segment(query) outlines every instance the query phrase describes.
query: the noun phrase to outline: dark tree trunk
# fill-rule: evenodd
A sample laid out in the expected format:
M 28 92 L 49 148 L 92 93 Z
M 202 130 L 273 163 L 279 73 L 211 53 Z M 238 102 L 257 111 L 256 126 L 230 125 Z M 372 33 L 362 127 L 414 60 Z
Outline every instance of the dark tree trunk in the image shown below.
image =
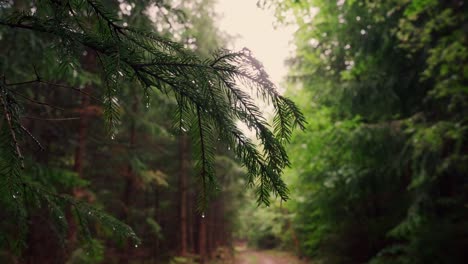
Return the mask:
M 128 223 L 129 221 L 129 209 L 132 205 L 132 196 L 134 192 L 136 180 L 136 176 L 132 167 L 132 165 L 129 161 L 124 175 L 125 177 L 125 181 L 124 190 L 122 198 L 122 202 L 124 207 L 123 210 L 122 220 Z M 132 118 L 130 127 L 129 146 L 130 152 L 134 152 L 136 145 L 136 126 L 134 118 Z M 130 259 L 130 252 L 133 248 L 127 242 L 126 249 L 123 253 L 120 259 L 120 263 L 128 263 Z M 138 108 L 139 102 L 138 98 L 135 94 L 134 100 L 132 106 L 132 112 L 135 117 L 138 113 Z
M 197 228 L 196 226 L 196 222 L 197 216 L 194 209 L 194 204 L 193 202 L 196 198 L 193 192 L 190 192 L 186 195 L 191 198 L 187 200 L 188 214 L 189 215 L 187 227 L 188 227 L 187 232 L 188 230 L 188 250 L 193 253 L 195 252 L 196 244 L 195 242 L 196 238 L 196 232 L 195 232 Z
M 180 246 L 179 251 L 179 255 L 186 256 L 188 252 L 188 247 L 187 243 L 188 239 L 187 225 L 188 227 L 187 198 L 187 186 L 188 160 L 187 156 L 188 152 L 187 146 L 188 144 L 188 140 L 186 135 L 181 135 L 179 143 L 180 172 L 179 173 L 179 189 L 180 209 L 179 213 L 180 219 L 179 225 L 180 231 L 180 240 L 179 242 Z
M 207 238 L 206 235 L 206 222 L 205 215 L 204 213 L 200 216 L 199 217 L 199 228 L 198 232 L 199 238 L 199 249 L 200 263 L 202 264 L 206 263 L 207 258 L 206 249 Z
M 91 98 L 87 94 L 91 94 L 92 88 L 92 84 L 87 84 L 80 95 L 80 104 L 78 110 L 80 118 L 79 123 L 77 144 L 75 148 L 74 165 L 73 169 L 77 173 L 79 178 L 84 178 L 84 167 L 86 152 L 87 138 L 89 126 L 89 117 L 95 114 L 90 107 L 91 103 Z M 78 228 L 76 220 L 74 218 L 71 207 L 68 207 L 65 214 L 68 222 L 68 233 L 67 237 L 69 250 L 73 250 L 75 248 L 77 241 L 77 232 Z M 85 55 L 82 60 L 83 69 L 91 72 L 95 71 L 96 65 L 95 66 L 96 57 L 92 50 L 87 49 Z M 83 197 L 83 191 L 79 188 L 74 188 L 72 192 L 74 197 L 78 199 Z

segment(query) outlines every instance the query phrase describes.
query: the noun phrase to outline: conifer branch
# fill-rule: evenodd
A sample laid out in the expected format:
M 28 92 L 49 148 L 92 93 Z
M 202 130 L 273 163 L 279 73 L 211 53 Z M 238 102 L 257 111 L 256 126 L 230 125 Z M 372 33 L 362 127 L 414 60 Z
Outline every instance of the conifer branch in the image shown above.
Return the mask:
M 249 171 L 249 183 L 253 185 L 258 176 L 261 192 L 261 200 L 266 203 L 268 192 L 272 192 L 287 200 L 287 189 L 280 176 L 283 169 L 290 164 L 282 140 L 288 141 L 294 127 L 304 128 L 305 120 L 297 107 L 288 99 L 281 96 L 265 71 L 263 65 L 253 57 L 250 51 L 245 49 L 240 52 L 221 51 L 211 60 L 201 60 L 190 51 L 183 48 L 180 44 L 169 41 L 155 34 L 121 26 L 115 23 L 118 19 L 107 13 L 104 8 L 94 1 L 86 0 L 99 22 L 106 23 L 109 29 L 106 33 L 106 37 L 99 37 L 89 28 L 87 32 L 72 29 L 80 28 L 73 19 L 64 22 L 67 26 L 57 25 L 35 16 L 22 16 L 7 20 L 0 20 L 1 25 L 31 30 L 48 34 L 56 38 L 71 41 L 98 53 L 106 77 L 107 89 L 105 106 L 112 120 L 117 113 L 113 104 L 112 91 L 114 85 L 119 85 L 114 76 L 122 75 L 124 79 L 136 78 L 144 89 L 155 87 L 164 92 L 174 94 L 178 102 L 180 115 L 179 128 L 183 126 L 182 116 L 193 110 L 198 117 L 198 141 L 201 146 L 201 163 L 204 185 L 213 180 L 212 176 L 210 154 L 211 143 L 208 139 L 216 128 L 230 147 L 234 148 L 235 152 Z M 256 88 L 266 101 L 271 102 L 277 111 L 272 129 L 250 96 L 237 87 L 237 82 L 243 82 L 252 88 Z M 235 123 L 236 118 L 240 120 L 256 133 L 262 147 L 262 154 L 257 150 L 255 145 L 238 129 Z M 204 195 L 208 192 L 205 185 Z
M 11 137 L 11 139 L 15 148 L 16 154 L 20 161 L 21 167 L 22 168 L 24 168 L 24 158 L 21 151 L 17 138 L 13 123 L 11 114 L 9 108 L 8 104 L 7 106 L 6 92 L 3 90 L 0 95 L 0 99 L 2 104 L 5 120 L 6 120 Z
M 14 83 L 5 83 L 5 86 L 20 86 L 32 84 L 36 83 L 39 84 L 43 84 L 56 87 L 70 89 L 74 91 L 89 97 L 94 100 L 98 102 L 102 103 L 102 100 L 99 99 L 86 92 L 81 89 L 75 87 L 62 84 L 54 83 L 48 81 L 44 81 L 43 79 L 38 76 L 36 79 L 22 82 Z M 16 91 L 9 89 L 11 91 L 15 93 L 16 93 Z M 32 100 L 32 99 L 27 98 L 27 99 Z
M 202 118 L 200 112 L 200 107 L 197 106 L 196 112 L 197 112 L 198 129 L 199 133 L 200 144 L 201 156 L 201 161 L 202 165 L 201 169 L 202 189 L 202 200 L 203 200 L 202 204 L 203 208 L 206 207 L 207 199 L 207 188 L 206 184 L 207 170 L 206 157 L 205 140 L 203 132 L 202 123 Z
M 20 123 L 20 128 L 25 132 L 26 132 L 27 136 L 28 135 L 39 147 L 42 151 L 46 150 L 44 148 L 37 138 L 33 135 L 32 134 L 31 132 L 22 125 Z

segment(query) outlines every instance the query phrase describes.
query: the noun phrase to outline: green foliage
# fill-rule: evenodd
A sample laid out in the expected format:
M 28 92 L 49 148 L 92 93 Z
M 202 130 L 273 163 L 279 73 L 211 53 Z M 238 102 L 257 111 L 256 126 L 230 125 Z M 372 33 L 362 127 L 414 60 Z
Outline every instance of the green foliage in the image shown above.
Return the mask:
M 297 55 L 289 61 L 291 67 L 289 93 L 305 111 L 308 123 L 305 134 L 293 135 L 290 148 L 292 168 L 286 171 L 286 181 L 290 182 L 292 202 L 287 207 L 296 214 L 294 222 L 299 237 L 302 253 L 332 263 L 463 263 L 463 249 L 467 244 L 466 178 L 467 94 L 465 67 L 467 61 L 466 34 L 462 33 L 466 17 L 466 5 L 441 1 L 396 1 L 285 1 L 278 4 L 279 19 L 284 20 L 291 12 L 300 29 L 296 32 Z
M 82 247 L 75 249 L 70 258 L 66 263 L 67 264 L 88 264 L 101 263 L 104 258 L 104 248 L 102 244 L 99 240 L 94 240 L 94 239 Z
M 279 94 L 262 66 L 246 48 L 238 53 L 220 49 L 211 11 L 213 2 L 206 0 L 203 7 L 189 8 L 190 12 L 173 9 L 167 1 L 105 1 L 83 0 L 55 1 L 28 1 L 0 2 L 0 104 L 0 204 L 3 208 L 0 217 L 7 220 L 0 223 L 0 255 L 15 260 L 34 255 L 34 249 L 51 248 L 70 263 L 99 263 L 116 247 L 127 254 L 141 243 L 136 233 L 146 241 L 154 242 L 156 248 L 170 251 L 169 246 L 159 244 L 162 239 L 168 240 L 175 235 L 167 226 L 168 218 L 176 218 L 177 203 L 173 200 L 177 160 L 173 151 L 178 135 L 187 134 L 192 136 L 197 185 L 189 181 L 191 194 L 199 190 L 199 210 L 209 212 L 208 204 L 220 190 L 227 192 L 224 199 L 232 202 L 230 208 L 224 208 L 223 223 L 235 220 L 235 210 L 239 205 L 233 194 L 244 181 L 237 181 L 246 174 L 233 160 L 238 159 L 248 171 L 247 183 L 258 191 L 258 202 L 268 204 L 271 193 L 287 200 L 288 191 L 281 177 L 282 171 L 289 163 L 284 145 L 295 127 L 304 127 L 304 118 L 293 102 Z M 249 87 L 277 110 L 274 124 L 268 123 L 252 97 L 242 87 Z M 240 120 L 257 134 L 257 145 L 237 125 Z M 47 243 L 37 243 L 36 237 L 47 234 Z M 193 18 L 196 28 L 187 27 L 186 18 Z M 175 114 L 175 129 L 171 129 L 169 116 Z M 148 197 L 154 198 L 155 204 L 147 205 Z M 135 231 L 116 218 L 133 225 Z
M 275 204 L 269 207 L 258 207 L 253 203 L 249 203 L 242 208 L 241 219 L 243 219 L 241 228 L 237 231 L 240 238 L 248 239 L 251 246 L 263 249 L 269 249 L 280 246 L 279 244 L 279 240 L 283 231 L 284 221 L 283 217 Z
M 160 225 L 157 222 L 150 218 L 148 218 L 147 217 L 146 222 L 151 228 L 151 230 L 157 238 L 161 240 L 162 239 L 164 238 L 162 234 Z
M 99 61 L 106 88 L 103 94 L 104 114 L 108 121 L 110 129 L 114 129 L 119 120 L 118 105 L 115 95 L 119 84 L 126 81 L 137 81 L 146 98 L 149 89 L 157 89 L 166 94 L 173 94 L 177 99 L 181 119 L 197 119 L 197 122 L 189 122 L 185 129 L 195 130 L 200 148 L 200 173 L 203 183 L 211 186 L 205 188 L 202 197 L 206 197 L 214 182 L 213 177 L 211 148 L 217 136 L 222 137 L 249 170 L 251 184 L 258 177 L 259 202 L 267 203 L 270 191 L 286 200 L 287 196 L 286 188 L 280 177 L 281 171 L 289 162 L 283 145 L 280 141 L 281 137 L 289 137 L 292 128 L 297 126 L 302 127 L 304 123 L 303 116 L 291 101 L 278 94 L 261 65 L 248 51 L 234 52 L 221 51 L 208 59 L 201 59 L 178 43 L 166 39 L 156 34 L 120 24 L 119 18 L 99 1 L 84 0 L 61 3 L 50 1 L 41 2 L 34 13 L 21 13 L 14 9 L 5 11 L 0 22 L 1 25 L 14 29 L 29 30 L 54 41 L 66 56 L 62 57 L 65 64 L 78 69 L 77 59 L 84 49 L 95 54 Z M 278 111 L 276 119 L 280 119 L 271 130 L 250 96 L 238 87 L 238 80 L 255 89 L 264 99 L 272 103 Z M 242 121 L 255 131 L 264 151 L 260 155 L 251 142 L 235 124 L 236 119 Z

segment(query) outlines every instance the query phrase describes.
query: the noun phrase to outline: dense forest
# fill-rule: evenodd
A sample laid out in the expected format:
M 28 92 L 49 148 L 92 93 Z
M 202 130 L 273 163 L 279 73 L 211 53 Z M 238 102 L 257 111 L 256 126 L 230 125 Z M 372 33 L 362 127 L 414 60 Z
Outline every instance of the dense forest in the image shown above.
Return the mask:
M 0 263 L 233 263 L 237 264 L 306 263 L 373 263 L 465 263 L 468 244 L 468 7 L 464 1 L 421 0 L 258 0 L 257 7 L 275 13 L 275 26 L 295 26 L 294 53 L 286 62 L 290 71 L 278 90 L 262 64 L 248 48 L 233 52 L 225 48 L 234 38 L 217 27 L 216 0 L 0 0 L 0 233 Z

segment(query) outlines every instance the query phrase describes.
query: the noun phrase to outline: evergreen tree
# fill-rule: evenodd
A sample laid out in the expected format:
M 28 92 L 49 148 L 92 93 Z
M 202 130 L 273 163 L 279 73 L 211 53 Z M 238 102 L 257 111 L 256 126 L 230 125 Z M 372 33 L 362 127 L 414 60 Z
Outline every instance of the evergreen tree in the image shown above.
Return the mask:
M 127 182 L 122 200 L 127 207 L 135 201 L 129 201 L 137 181 L 136 174 L 145 171 L 150 180 L 161 181 L 161 175 L 141 167 L 141 157 L 135 150 L 140 140 L 136 133 L 141 109 L 153 107 L 164 99 L 152 100 L 151 95 L 156 91 L 168 96 L 175 109 L 175 130 L 183 133 L 188 132 L 194 144 L 200 190 L 198 206 L 203 213 L 217 188 L 215 173 L 215 151 L 219 141 L 223 142 L 247 168 L 249 185 L 256 187 L 259 202 L 268 204 L 270 193 L 287 200 L 287 189 L 280 175 L 289 162 L 284 146 L 295 126 L 304 127 L 304 118 L 292 101 L 279 94 L 261 65 L 247 49 L 237 52 L 220 50 L 207 57 L 201 57 L 189 46 L 168 39 L 164 34 L 177 34 L 172 28 L 167 31 L 153 32 L 149 15 L 154 10 L 171 25 L 176 23 L 183 15 L 164 2 L 71 0 L 67 1 L 0 1 L 0 36 L 2 61 L 0 65 L 2 110 L 0 170 L 2 174 L 0 186 L 2 214 L 16 219 L 1 224 L 1 247 L 9 250 L 20 247 L 32 232 L 28 232 L 27 223 L 34 215 L 49 215 L 56 223 L 57 233 L 63 234 L 71 230 L 66 218 L 74 217 L 86 237 L 100 229 L 88 230 L 92 223 L 102 223 L 113 234 L 132 237 L 139 245 L 135 233 L 127 226 L 85 202 L 93 200 L 93 194 L 86 190 L 89 183 L 84 175 L 88 175 L 95 157 L 87 157 L 85 149 L 98 148 L 104 153 L 118 150 L 117 146 L 97 147 L 96 141 L 104 141 L 99 137 L 106 133 L 109 140 L 130 142 L 129 150 L 122 158 L 126 167 Z M 249 87 L 277 110 L 274 124 L 269 125 L 251 96 L 241 88 L 240 83 Z M 75 154 L 74 169 L 70 169 L 70 161 L 66 159 L 55 159 L 35 154 L 34 144 L 39 148 L 47 147 L 64 157 L 71 157 L 74 151 L 66 146 L 76 138 L 78 142 Z M 78 134 L 59 126 L 49 130 L 38 129 L 39 121 L 52 122 L 79 119 Z M 260 143 L 259 149 L 236 125 L 239 120 L 255 131 Z M 7 231 L 13 223 L 19 224 L 19 235 Z M 106 118 L 107 130 L 97 125 L 102 117 Z M 25 118 L 34 120 L 25 125 Z M 65 208 L 72 208 L 65 216 Z M 124 128 L 128 135 L 120 134 Z M 35 134 L 35 128 L 43 134 Z M 44 179 L 41 174 L 53 178 Z M 40 114 L 31 117 L 29 113 Z M 130 125 L 128 130 L 122 124 Z
M 444 1 L 312 1 L 264 1 L 276 4 L 279 18 L 285 22 L 297 23 L 299 27 L 296 37 L 297 55 L 289 61 L 291 68 L 289 92 L 310 116 L 307 133 L 293 136 L 291 153 L 301 153 L 292 157 L 293 169 L 287 172 L 287 177 L 298 191 L 292 194 L 293 200 L 287 207 L 298 212 L 295 222 L 304 254 L 321 258 L 326 263 L 464 263 L 463 250 L 466 245 L 467 218 L 466 203 L 466 135 L 467 97 L 466 81 L 467 35 L 465 30 L 467 7 L 462 2 Z M 293 14 L 293 21 L 288 21 L 288 14 Z

